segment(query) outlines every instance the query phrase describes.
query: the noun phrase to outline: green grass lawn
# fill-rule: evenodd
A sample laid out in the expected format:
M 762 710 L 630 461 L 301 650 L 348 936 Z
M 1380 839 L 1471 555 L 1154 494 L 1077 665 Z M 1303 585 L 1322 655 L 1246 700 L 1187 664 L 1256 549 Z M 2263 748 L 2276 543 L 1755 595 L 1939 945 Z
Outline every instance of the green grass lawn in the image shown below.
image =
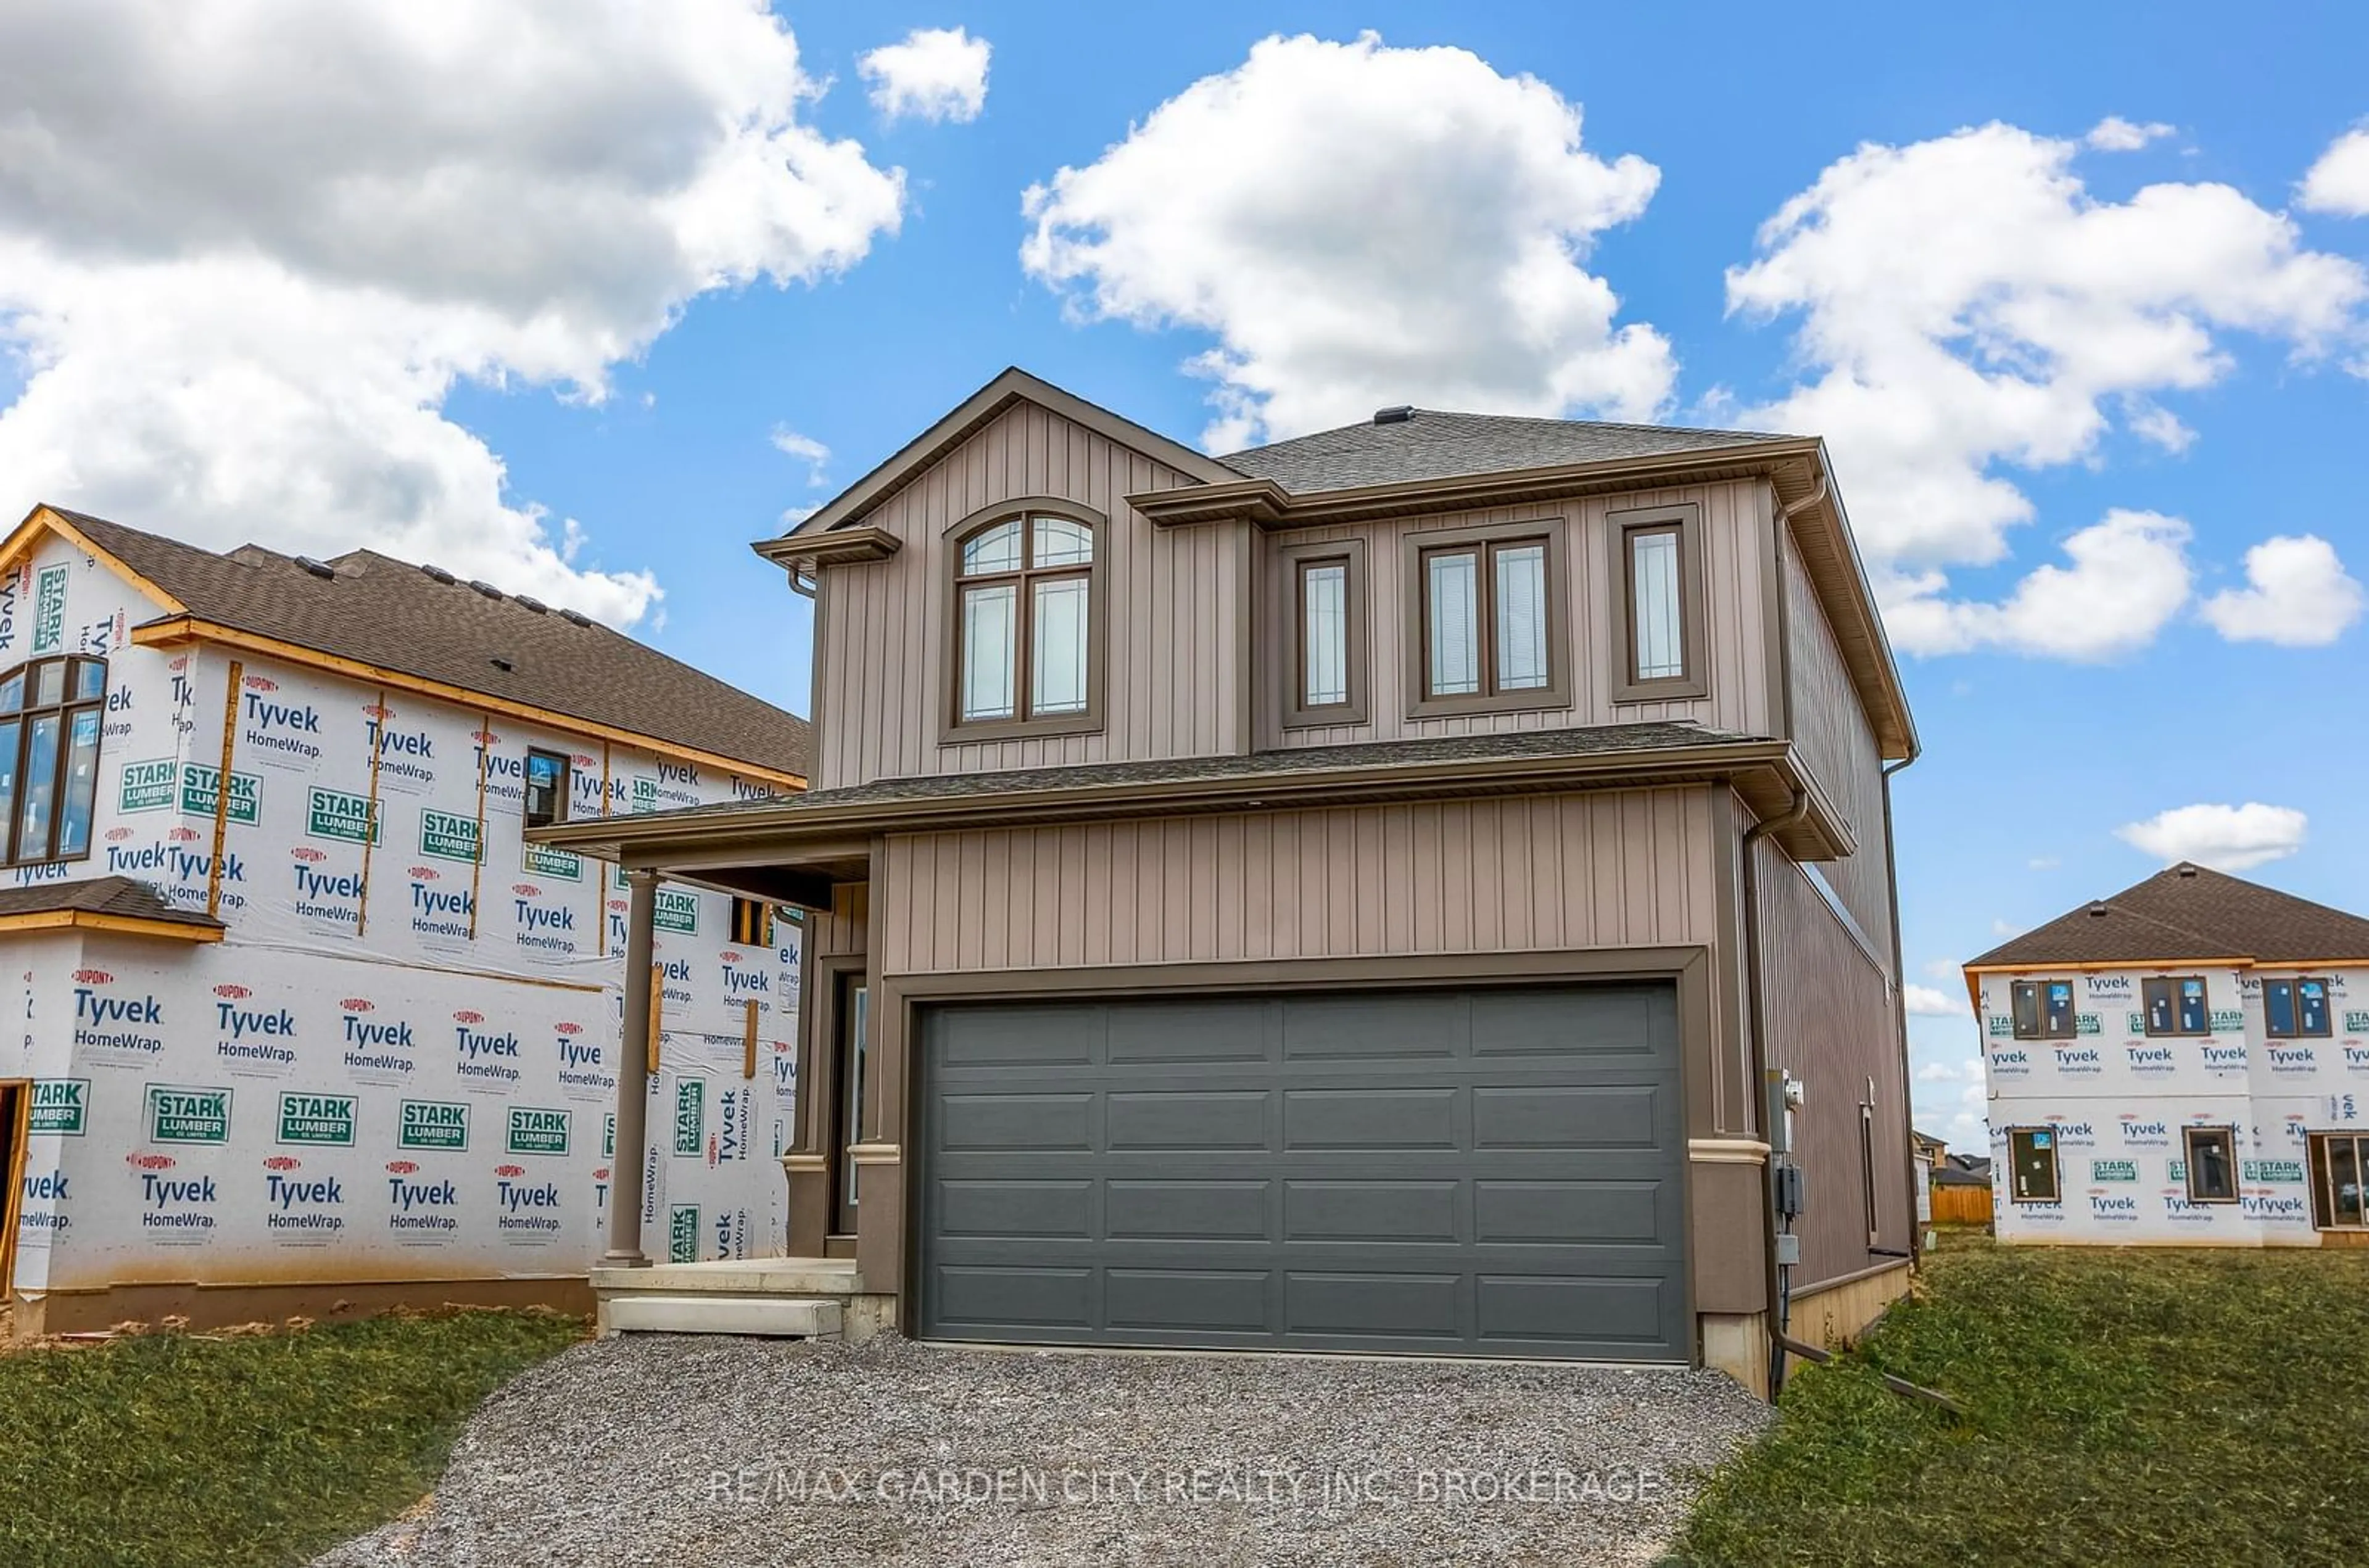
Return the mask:
M 432 1484 L 465 1417 L 498 1384 L 585 1335 L 582 1321 L 544 1312 L 452 1311 L 386 1317 L 287 1333 L 212 1338 L 163 1332 L 85 1347 L 29 1349 L 0 1356 L 0 1563 L 66 1568 L 281 1568 L 377 1525 L 417 1501 Z
M 2203 1251 L 2003 1248 L 1959 1241 L 1930 1260 L 1918 1299 L 1895 1308 L 1857 1353 L 1791 1377 L 1772 1433 L 1711 1480 L 1673 1556 L 1688 1564 L 2363 1564 L 2369 1555 L 2369 1251 Z M 1878 1369 L 1957 1396 L 1967 1420 L 1885 1391 Z

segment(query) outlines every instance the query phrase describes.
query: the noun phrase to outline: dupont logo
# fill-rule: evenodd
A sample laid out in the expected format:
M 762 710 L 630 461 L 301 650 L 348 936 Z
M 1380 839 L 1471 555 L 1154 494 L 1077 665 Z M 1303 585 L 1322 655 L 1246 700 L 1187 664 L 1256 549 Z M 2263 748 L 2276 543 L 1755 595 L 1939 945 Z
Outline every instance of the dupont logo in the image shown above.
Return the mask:
M 456 1023 L 467 1024 L 476 1024 L 484 1022 L 484 1014 L 472 1010 L 461 1010 L 452 1014 Z
M 441 879 L 441 875 L 435 868 L 422 865 L 416 865 L 408 868 L 407 874 L 411 878 L 423 882 L 434 882 Z
M 505 1164 L 495 1167 L 493 1173 L 498 1178 L 511 1179 L 522 1176 L 526 1173 L 524 1167 L 514 1164 Z
M 154 1153 L 133 1153 L 126 1157 L 127 1164 L 135 1170 L 143 1172 L 158 1172 L 171 1170 L 177 1165 L 176 1160 L 168 1155 Z
M 294 1171 L 301 1168 L 301 1161 L 292 1156 L 273 1156 L 263 1160 L 262 1166 L 267 1172 L 280 1173 Z
M 311 864 L 320 864 L 328 858 L 326 853 L 309 846 L 292 846 L 290 852 L 293 859 Z
M 202 836 L 197 830 L 184 826 L 176 826 L 166 835 L 168 840 L 177 843 L 186 843 L 195 841 Z
M 217 997 L 231 1000 L 246 1000 L 253 994 L 249 988 L 232 983 L 223 983 L 212 988 L 213 993 Z
M 343 1011 L 355 1013 L 366 1013 L 374 1011 L 374 1004 L 367 999 L 360 998 L 349 998 L 342 1000 L 339 1005 Z
M 109 842 L 120 842 L 133 836 L 133 830 L 126 826 L 119 826 L 109 830 L 104 836 Z
M 542 890 L 538 886 L 531 883 L 520 883 L 512 886 L 512 893 L 523 898 L 535 898 L 541 896 Z
M 564 1036 L 573 1036 L 582 1032 L 582 1025 L 570 1022 L 561 1022 L 555 1025 L 555 1032 Z
M 250 674 L 245 677 L 244 685 L 246 690 L 261 692 L 275 692 L 280 689 L 277 682 L 265 676 Z
M 405 1160 L 397 1160 L 385 1162 L 384 1170 L 391 1174 L 399 1176 L 416 1173 L 421 1167 L 415 1162 Z
M 100 969 L 86 968 L 74 971 L 72 978 L 78 983 L 88 985 L 112 984 L 114 978 L 111 973 Z

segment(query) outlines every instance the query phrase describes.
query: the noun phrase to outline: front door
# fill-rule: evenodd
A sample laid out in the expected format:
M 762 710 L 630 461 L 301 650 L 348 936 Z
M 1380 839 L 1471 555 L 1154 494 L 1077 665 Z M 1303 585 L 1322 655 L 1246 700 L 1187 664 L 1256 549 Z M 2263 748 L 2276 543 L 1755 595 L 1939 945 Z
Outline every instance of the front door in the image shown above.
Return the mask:
M 857 1231 L 858 1169 L 851 1149 L 862 1140 L 868 1119 L 868 988 L 861 973 L 841 976 L 833 1014 L 835 1100 L 832 1143 L 834 1157 L 834 1234 L 851 1236 Z

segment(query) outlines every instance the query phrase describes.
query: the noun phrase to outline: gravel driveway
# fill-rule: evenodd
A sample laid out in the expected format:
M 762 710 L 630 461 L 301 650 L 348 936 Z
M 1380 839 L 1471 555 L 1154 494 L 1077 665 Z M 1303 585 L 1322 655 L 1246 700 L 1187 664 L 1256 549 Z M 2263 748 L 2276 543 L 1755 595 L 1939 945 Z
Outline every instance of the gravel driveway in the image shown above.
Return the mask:
M 434 1498 L 402 1519 L 327 1554 L 315 1568 L 506 1568 L 512 1564 L 1550 1564 L 1650 1562 L 1681 1516 L 1697 1471 L 1725 1457 L 1766 1420 L 1766 1409 L 1723 1376 L 1708 1372 L 1240 1356 L 1150 1356 L 971 1350 L 917 1345 L 886 1333 L 863 1346 L 704 1337 L 635 1336 L 577 1346 L 489 1399 L 464 1435 Z

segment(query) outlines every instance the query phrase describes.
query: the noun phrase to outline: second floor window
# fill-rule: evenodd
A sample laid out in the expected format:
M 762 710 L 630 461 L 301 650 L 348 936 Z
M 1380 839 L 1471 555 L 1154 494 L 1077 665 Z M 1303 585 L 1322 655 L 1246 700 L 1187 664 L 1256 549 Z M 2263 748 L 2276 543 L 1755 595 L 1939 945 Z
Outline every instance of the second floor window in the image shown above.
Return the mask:
M 61 657 L 31 662 L 0 678 L 0 849 L 5 849 L 5 864 L 14 865 L 84 858 L 90 851 L 107 678 L 106 662 L 93 658 Z
M 992 522 L 968 534 L 959 543 L 955 597 L 954 715 L 957 726 L 1044 723 L 1048 727 L 1079 727 L 1091 720 L 1095 698 L 1094 640 L 1096 530 L 1084 520 L 1030 514 Z
M 1426 698 L 1486 697 L 1545 690 L 1551 680 L 1551 650 L 1547 597 L 1547 544 L 1543 539 L 1525 539 L 1431 549 L 1422 553 L 1425 693 Z
M 2078 1030 L 2072 981 L 2058 980 L 2014 981 L 2011 990 L 2013 1036 L 2020 1039 L 2073 1038 Z
M 2332 1035 L 2329 981 L 2317 978 L 2266 979 L 2263 984 L 2266 1032 L 2272 1038 L 2328 1037 Z
M 2206 983 L 2202 977 L 2148 978 L 2142 982 L 2146 1035 L 2152 1036 L 2203 1036 L 2211 1032 Z
M 526 828 L 549 826 L 566 819 L 569 787 L 570 759 L 566 755 L 532 748 L 528 751 L 525 764 L 523 818 Z
M 1366 544 L 1355 538 L 1287 545 L 1280 549 L 1278 575 L 1284 604 L 1276 626 L 1282 658 L 1282 724 L 1288 728 L 1364 725 L 1368 718 Z
M 1708 694 L 1705 612 L 1700 508 L 1685 505 L 1612 514 L 1614 609 L 1614 701 L 1684 700 Z

